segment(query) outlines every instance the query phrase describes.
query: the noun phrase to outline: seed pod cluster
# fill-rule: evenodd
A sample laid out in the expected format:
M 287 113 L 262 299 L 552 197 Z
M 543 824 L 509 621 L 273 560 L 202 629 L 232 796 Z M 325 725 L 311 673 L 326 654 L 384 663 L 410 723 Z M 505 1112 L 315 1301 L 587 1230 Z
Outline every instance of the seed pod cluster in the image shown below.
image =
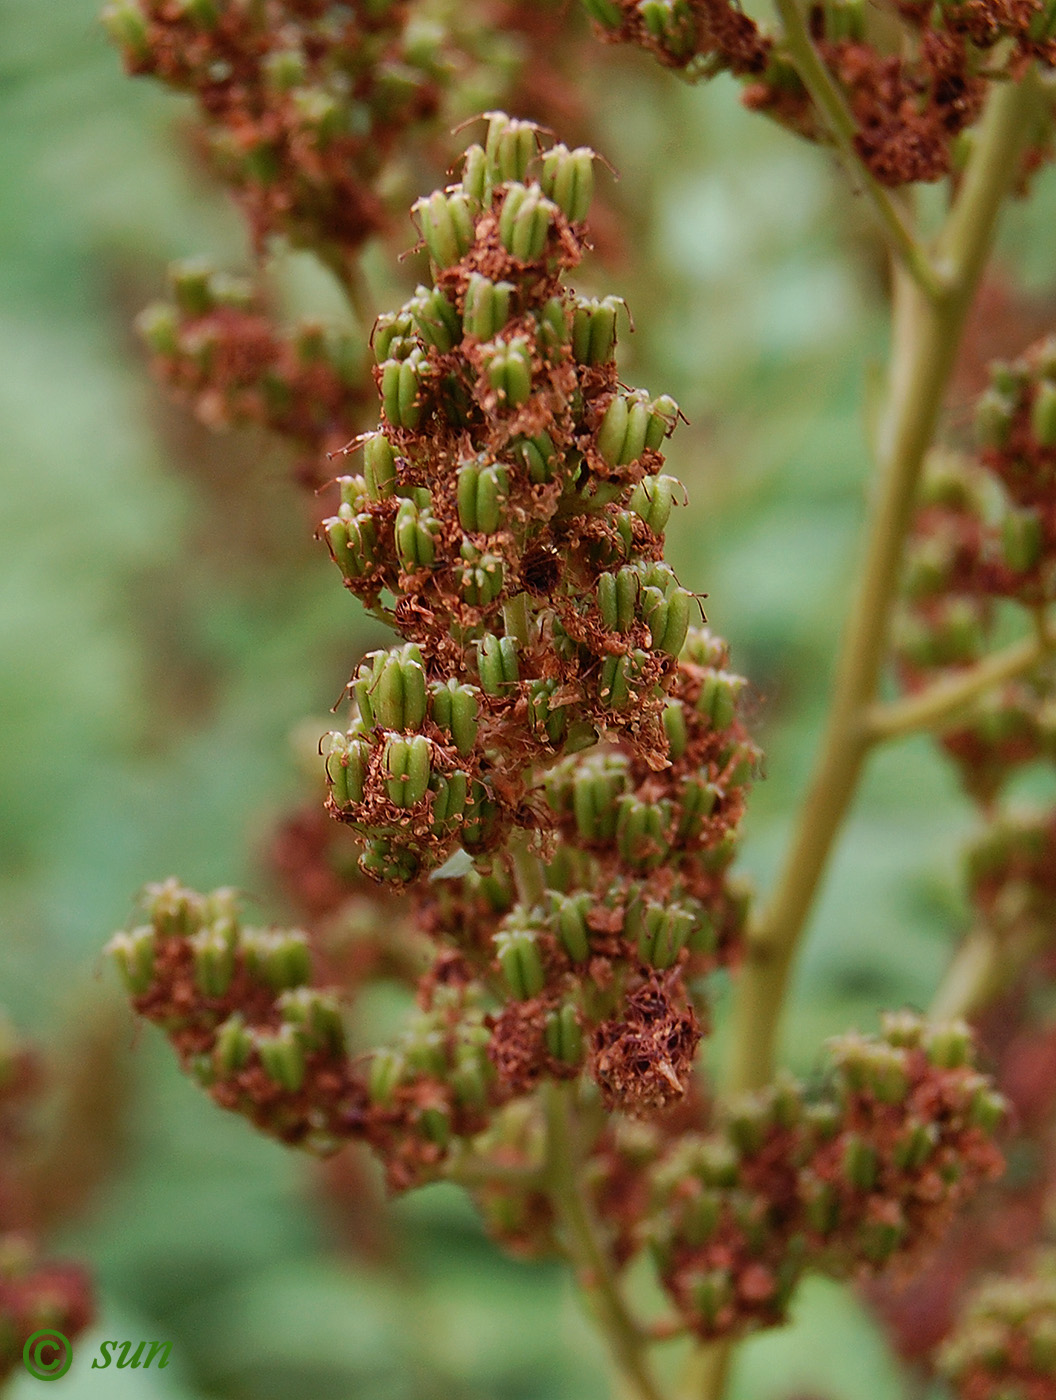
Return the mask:
M 689 1325 L 703 1337 L 730 1336 L 783 1320 L 795 1283 L 807 1269 L 838 1276 L 883 1269 L 897 1259 L 926 1248 L 941 1232 L 959 1203 L 1002 1168 L 991 1139 L 1005 1116 L 1005 1104 L 973 1066 L 971 1035 L 963 1024 L 929 1025 L 909 1013 L 887 1017 L 882 1038 L 848 1036 L 833 1044 L 829 1071 L 821 1086 L 809 1095 L 794 1080 L 779 1081 L 766 1092 L 731 1106 L 719 1131 L 708 1137 L 683 1136 L 654 1166 L 653 1249 L 664 1284 Z
M 137 319 L 137 329 L 151 355 L 155 373 L 177 399 L 191 408 L 199 420 L 214 430 L 255 423 L 290 440 L 299 454 L 298 474 L 316 487 L 323 483 L 319 463 L 325 452 L 336 450 L 347 440 L 360 418 L 367 396 L 360 348 L 351 338 L 310 321 L 280 329 L 260 306 L 251 282 L 217 272 L 197 258 L 173 264 L 169 271 L 171 298 L 148 306 Z
M 222 1107 L 245 1114 L 260 1130 L 323 1156 L 337 1149 L 366 1097 L 366 1085 L 354 1075 L 347 1058 L 341 1014 L 333 995 L 309 985 L 311 958 L 303 932 L 252 928 L 242 923 L 234 891 L 222 890 L 203 896 L 170 880 L 145 888 L 141 903 L 142 922 L 112 937 L 107 949 L 119 969 L 136 1011 L 165 1029 L 183 1066 Z
M 349 591 L 387 612 L 405 644 L 369 658 L 350 681 L 353 722 L 325 739 L 331 813 L 365 838 L 364 869 L 381 879 L 404 881 L 443 862 L 458 844 L 477 857 L 502 845 L 512 826 L 537 827 L 547 819 L 535 790 L 540 769 L 605 737 L 626 742 L 655 769 L 668 762 L 663 710 L 696 604 L 662 559 L 664 527 L 681 488 L 664 471 L 661 447 L 679 417 L 673 400 L 620 386 L 614 357 L 618 302 L 578 298 L 563 281 L 581 257 L 594 169 L 593 152 L 556 145 L 543 152 L 535 126 L 491 112 L 484 142 L 466 152 L 462 182 L 419 200 L 413 209 L 433 275 L 398 312 L 379 318 L 372 340 L 384 421 L 360 440 L 362 472 L 339 478 L 340 505 L 321 533 Z

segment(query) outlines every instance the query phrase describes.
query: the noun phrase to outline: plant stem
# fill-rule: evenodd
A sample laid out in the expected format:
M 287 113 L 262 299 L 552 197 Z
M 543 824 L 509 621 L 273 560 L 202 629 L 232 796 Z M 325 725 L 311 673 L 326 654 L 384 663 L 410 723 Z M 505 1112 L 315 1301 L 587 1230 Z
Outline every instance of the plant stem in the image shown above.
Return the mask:
M 896 264 L 894 279 L 893 355 L 888 412 L 878 444 L 879 482 L 870 512 L 863 572 L 841 647 L 833 701 L 817 758 L 772 899 L 749 936 L 745 962 L 738 981 L 729 1081 L 733 1092 L 759 1088 L 772 1077 L 779 1020 L 795 950 L 820 880 L 853 795 L 870 743 L 863 717 L 874 698 L 885 649 L 898 572 L 922 462 L 932 439 L 966 317 L 987 257 L 1001 203 L 1013 179 L 1034 95 L 1029 79 L 998 87 L 991 95 L 962 185 L 938 244 L 946 285 L 941 297 L 930 297 Z
M 868 742 L 874 743 L 938 727 L 993 687 L 1027 673 L 1042 661 L 1054 644 L 1047 631 L 1023 639 L 985 658 L 973 666 L 944 678 L 921 691 L 896 701 L 871 706 L 864 719 Z
M 926 295 L 939 298 L 944 290 L 942 281 L 925 250 L 907 227 L 893 197 L 873 177 L 859 156 L 854 144 L 857 124 L 840 88 L 822 59 L 812 39 L 804 16 L 796 0 L 775 0 L 775 6 L 781 18 L 788 50 L 800 78 L 813 102 L 823 116 L 842 158 L 871 203 L 892 250 Z
M 728 1340 L 723 1339 L 701 1345 L 691 1354 L 681 1381 L 680 1394 L 683 1400 L 721 1400 L 725 1393 L 735 1344 Z
M 1004 931 L 985 926 L 973 930 L 961 943 L 929 1008 L 929 1020 L 943 1020 L 974 1016 L 1006 991 L 1015 981 L 1026 965 L 1051 939 L 1050 930 L 1037 921 L 1026 921 L 1014 930 Z
M 635 1400 L 664 1400 L 649 1370 L 645 1355 L 646 1341 L 642 1331 L 631 1316 L 620 1293 L 611 1259 L 603 1242 L 583 1183 L 582 1165 L 575 1134 L 574 1085 L 550 1081 L 543 1088 L 548 1134 L 548 1175 L 551 1199 L 564 1231 L 567 1252 L 590 1303 L 596 1321 L 606 1341 L 629 1397 Z

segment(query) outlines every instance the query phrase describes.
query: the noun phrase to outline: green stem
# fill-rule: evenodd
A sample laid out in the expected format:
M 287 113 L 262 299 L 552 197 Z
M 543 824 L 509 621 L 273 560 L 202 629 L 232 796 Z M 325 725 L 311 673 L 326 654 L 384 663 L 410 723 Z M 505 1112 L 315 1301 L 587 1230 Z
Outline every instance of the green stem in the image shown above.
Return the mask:
M 1010 988 L 1026 966 L 1051 939 L 1051 931 L 1039 922 L 1025 921 L 1013 930 L 1004 931 L 985 926 L 973 930 L 961 943 L 929 1008 L 929 1018 L 936 1021 L 973 1017 Z
M 664 1400 L 646 1362 L 646 1336 L 630 1314 L 620 1292 L 612 1262 L 605 1247 L 585 1187 L 575 1128 L 574 1085 L 550 1082 L 543 1087 L 548 1131 L 548 1176 L 552 1203 L 563 1228 L 565 1247 L 592 1308 L 593 1315 L 605 1339 L 627 1393 L 634 1400 Z
M 795 950 L 824 870 L 853 795 L 870 742 L 864 716 L 873 701 L 884 656 L 899 567 L 923 458 L 932 440 L 967 314 L 986 261 L 1002 201 L 1014 177 L 1032 102 L 1031 82 L 996 87 L 989 101 L 960 191 L 938 244 L 947 286 L 939 298 L 930 297 L 897 265 L 895 271 L 893 355 L 888 413 L 878 444 L 879 482 L 870 512 L 862 577 L 844 634 L 833 699 L 820 750 L 772 898 L 750 935 L 738 984 L 729 1079 L 731 1091 L 758 1089 L 772 1078 L 778 1028 Z
M 857 153 L 854 142 L 857 124 L 841 90 L 814 45 L 804 16 L 796 0 L 775 0 L 775 6 L 780 16 L 790 57 L 807 92 L 825 120 L 841 156 L 872 205 L 893 252 L 926 295 L 937 299 L 944 293 L 943 283 L 925 250 L 907 227 L 893 197 L 874 178 Z
M 1053 647 L 1053 641 L 1046 631 L 1031 635 L 985 658 L 969 668 L 946 677 L 923 690 L 899 700 L 870 707 L 864 721 L 868 742 L 874 743 L 924 730 L 936 729 L 990 689 L 1027 673 L 1039 664 Z
M 720 1400 L 725 1395 L 734 1348 L 734 1343 L 724 1339 L 701 1345 L 691 1354 L 681 1381 L 680 1394 L 683 1400 Z

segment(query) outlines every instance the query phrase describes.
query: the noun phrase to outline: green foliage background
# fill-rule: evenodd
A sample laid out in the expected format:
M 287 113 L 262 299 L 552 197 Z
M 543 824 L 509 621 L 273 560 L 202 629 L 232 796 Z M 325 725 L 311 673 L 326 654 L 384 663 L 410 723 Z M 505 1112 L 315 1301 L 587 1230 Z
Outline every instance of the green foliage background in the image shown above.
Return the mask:
M 168 259 L 205 251 L 225 266 L 245 266 L 247 254 L 236 214 L 198 175 L 173 132 L 187 115 L 180 103 L 124 76 L 95 19 L 95 0 L 0 0 L 0 994 L 18 1028 L 47 1046 L 74 1045 L 86 1024 L 115 1016 L 121 1053 L 105 1091 L 114 1170 L 85 1215 L 64 1227 L 53 1248 L 89 1260 L 100 1279 L 101 1319 L 57 1393 L 156 1400 L 600 1400 L 607 1392 L 600 1352 L 560 1269 L 500 1258 L 457 1193 L 435 1187 L 396 1205 L 393 1257 L 377 1265 L 342 1253 L 306 1165 L 219 1112 L 180 1075 L 157 1034 L 136 1035 L 98 951 L 143 882 L 177 872 L 188 884 L 262 886 L 258 855 L 272 821 L 303 789 L 290 734 L 305 715 L 324 717 L 360 651 L 376 639 L 318 545 L 282 458 L 262 439 L 206 441 L 152 387 L 128 326 L 136 308 L 159 290 Z M 868 476 L 861 403 L 884 355 L 881 255 L 828 158 L 740 110 L 732 84 L 687 91 L 643 62 L 601 50 L 586 83 L 630 220 L 631 259 L 593 282 L 628 296 L 638 329 L 623 349 L 626 378 L 676 395 L 692 424 L 676 435 L 670 462 L 691 493 L 671 532 L 673 560 L 752 681 L 769 774 L 755 792 L 743 863 L 764 882 L 773 867 L 810 759 L 855 556 Z M 946 767 L 917 740 L 875 760 L 829 879 L 800 966 L 786 1049 L 799 1066 L 811 1065 L 826 1034 L 874 1024 L 880 1007 L 927 1003 L 959 922 L 956 851 L 971 821 Z M 904 1389 L 881 1340 L 848 1293 L 818 1283 L 805 1288 L 794 1326 L 746 1348 L 735 1379 L 736 1400 L 894 1400 Z M 1045 177 L 1034 205 L 1012 212 L 1004 259 L 1039 294 L 1050 289 L 1054 179 Z M 165 1372 L 91 1372 L 96 1337 L 172 1339 L 173 1362 Z M 339 313 L 330 284 L 298 258 L 285 259 L 277 286 L 293 302 Z M 371 275 L 387 305 L 386 262 L 375 256 Z M 39 1383 L 20 1376 L 9 1394 L 29 1400 Z

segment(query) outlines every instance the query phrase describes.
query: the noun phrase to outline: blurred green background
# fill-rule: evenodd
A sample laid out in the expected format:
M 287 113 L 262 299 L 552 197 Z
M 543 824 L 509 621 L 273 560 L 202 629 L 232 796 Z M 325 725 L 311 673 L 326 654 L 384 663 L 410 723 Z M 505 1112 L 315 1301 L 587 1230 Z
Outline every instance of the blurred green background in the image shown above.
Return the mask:
M 309 1166 L 218 1111 L 182 1077 L 156 1032 L 137 1033 L 99 952 L 143 883 L 175 872 L 189 884 L 265 890 L 260 853 L 275 819 L 305 791 L 289 735 L 305 716 L 325 717 L 360 652 L 375 638 L 318 545 L 282 454 L 260 437 L 207 438 L 151 384 L 129 326 L 172 258 L 200 252 L 237 271 L 249 258 L 237 215 L 194 167 L 181 134 L 186 107 L 148 84 L 126 80 L 97 23 L 95 0 L 0 0 L 0 993 L 18 1029 L 59 1055 L 109 1025 L 119 1052 L 94 1062 L 98 1133 L 111 1170 L 88 1207 L 49 1247 L 89 1262 L 98 1276 L 102 1315 L 58 1394 L 256 1400 L 600 1400 L 608 1393 L 601 1355 L 562 1270 L 500 1258 L 457 1193 L 434 1187 L 394 1206 L 392 1233 L 372 1259 L 363 1239 L 343 1245 Z M 625 378 L 677 397 L 692 425 L 677 433 L 669 463 L 691 492 L 670 533 L 672 559 L 753 682 L 756 729 L 769 757 L 748 823 L 743 865 L 765 883 L 810 761 L 855 554 L 869 472 L 861 404 L 885 352 L 882 259 L 830 160 L 741 110 L 732 83 L 689 92 L 645 63 L 598 49 L 598 70 L 583 77 L 603 149 L 622 173 L 618 202 L 632 213 L 628 256 L 604 275 L 586 270 L 581 286 L 626 294 L 638 328 L 623 350 Z M 883 1006 L 927 1004 L 958 924 L 957 851 L 971 820 L 946 766 L 916 740 L 877 758 L 842 840 L 799 967 L 786 1050 L 795 1064 L 811 1065 L 825 1036 L 855 1024 L 867 1030 Z M 892 1400 L 904 1390 L 883 1343 L 848 1292 L 819 1283 L 805 1288 L 793 1327 L 746 1347 L 734 1381 L 737 1400 Z M 1050 255 L 1056 181 L 1045 175 L 1032 205 L 1012 210 L 1002 247 L 1005 270 L 1039 299 L 1053 290 Z M 98 1336 L 173 1340 L 167 1371 L 93 1375 L 87 1363 Z M 316 311 L 340 313 L 327 279 L 291 257 L 279 277 L 285 294 Z M 21 1375 L 9 1387 L 14 1400 L 30 1400 L 39 1383 Z M 386 262 L 370 261 L 380 305 L 387 304 Z

